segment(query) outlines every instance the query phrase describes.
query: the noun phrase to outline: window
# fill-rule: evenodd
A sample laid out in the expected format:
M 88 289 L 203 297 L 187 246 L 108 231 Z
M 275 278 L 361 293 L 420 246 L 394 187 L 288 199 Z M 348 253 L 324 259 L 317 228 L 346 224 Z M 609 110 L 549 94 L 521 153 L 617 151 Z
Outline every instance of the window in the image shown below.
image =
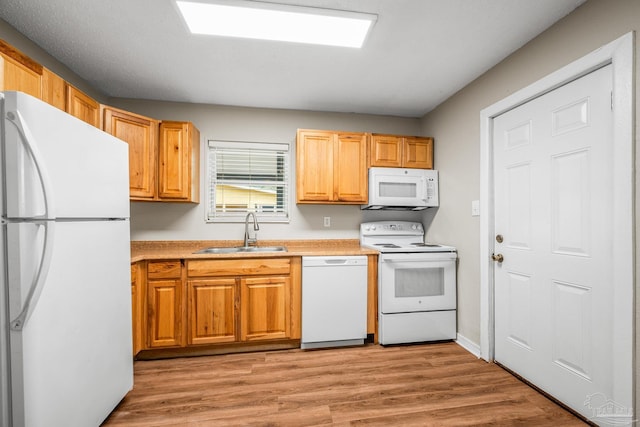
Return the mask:
M 260 222 L 289 222 L 289 144 L 219 141 L 209 141 L 208 161 L 207 222 L 231 222 L 244 221 L 248 212 L 256 212 Z

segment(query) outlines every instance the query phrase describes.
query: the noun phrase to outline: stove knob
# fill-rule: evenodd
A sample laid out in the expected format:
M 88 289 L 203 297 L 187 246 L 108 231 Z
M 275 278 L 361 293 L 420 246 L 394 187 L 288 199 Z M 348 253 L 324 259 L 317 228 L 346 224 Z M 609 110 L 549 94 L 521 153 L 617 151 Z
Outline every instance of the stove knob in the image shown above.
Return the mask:
M 371 226 L 371 230 L 373 231 L 376 230 L 376 226 L 374 225 L 375 226 Z
M 413 224 L 412 227 L 413 230 L 416 230 L 418 228 L 416 224 Z

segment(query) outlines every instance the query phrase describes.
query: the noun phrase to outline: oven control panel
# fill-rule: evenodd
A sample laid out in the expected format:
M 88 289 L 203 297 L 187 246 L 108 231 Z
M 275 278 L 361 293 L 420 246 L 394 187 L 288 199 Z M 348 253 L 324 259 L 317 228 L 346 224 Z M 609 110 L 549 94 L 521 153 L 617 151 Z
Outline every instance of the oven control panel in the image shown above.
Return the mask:
M 378 222 L 361 223 L 361 235 L 424 235 L 424 230 L 422 224 L 417 222 L 401 221 L 376 221 Z

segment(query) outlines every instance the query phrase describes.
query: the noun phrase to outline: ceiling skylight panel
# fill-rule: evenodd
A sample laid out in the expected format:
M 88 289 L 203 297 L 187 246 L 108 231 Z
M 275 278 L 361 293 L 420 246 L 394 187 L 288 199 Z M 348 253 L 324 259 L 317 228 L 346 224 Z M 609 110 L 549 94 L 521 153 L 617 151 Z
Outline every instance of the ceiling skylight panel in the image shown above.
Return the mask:
M 370 14 L 258 2 L 242 1 L 218 1 L 211 3 L 184 1 L 176 2 L 191 32 L 195 34 L 200 34 L 302 43 L 361 48 L 377 16 Z

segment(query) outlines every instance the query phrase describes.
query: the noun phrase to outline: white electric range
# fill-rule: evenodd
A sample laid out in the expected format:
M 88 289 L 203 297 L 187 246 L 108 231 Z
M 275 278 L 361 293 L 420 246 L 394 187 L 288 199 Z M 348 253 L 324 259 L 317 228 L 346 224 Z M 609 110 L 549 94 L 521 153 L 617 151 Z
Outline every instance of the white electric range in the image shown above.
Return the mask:
M 449 246 L 424 242 L 424 229 L 421 223 L 402 221 L 379 221 L 360 224 L 360 242 L 362 246 L 374 249 L 380 252 L 378 264 L 378 323 L 379 341 L 381 345 L 456 339 L 456 248 Z

